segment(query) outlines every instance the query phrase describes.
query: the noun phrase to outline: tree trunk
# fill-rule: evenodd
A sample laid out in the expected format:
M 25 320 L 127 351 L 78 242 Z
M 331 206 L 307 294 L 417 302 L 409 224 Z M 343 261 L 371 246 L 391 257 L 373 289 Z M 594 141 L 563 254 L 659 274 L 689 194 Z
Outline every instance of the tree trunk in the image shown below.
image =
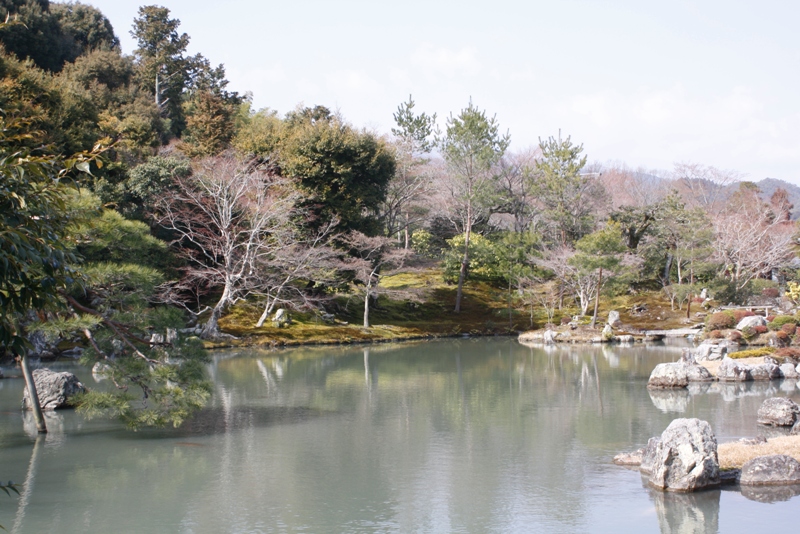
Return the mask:
M 591 328 L 595 328 L 598 312 L 599 298 L 600 288 L 602 284 L 602 268 L 599 268 L 599 274 L 596 292 L 594 310 L 593 317 L 591 323 Z
M 671 267 L 672 267 L 673 256 L 670 252 L 667 256 L 664 272 L 663 278 L 665 282 L 664 285 L 669 285 Z
M 267 303 L 262 314 L 256 324 L 256 328 L 262 327 L 266 319 L 269 315 L 272 309 L 274 302 L 267 296 Z
M 29 364 L 27 355 L 23 355 L 21 359 L 21 365 L 26 384 L 31 402 L 31 406 L 38 433 L 47 433 L 47 430 L 40 404 L 38 394 Z
M 231 294 L 231 282 L 227 281 L 220 299 L 212 310 L 211 315 L 205 325 L 201 334 L 201 337 L 205 339 L 213 339 L 219 336 L 220 332 L 219 330 L 218 321 L 224 309 L 227 305 Z
M 405 218 L 405 225 L 404 230 L 405 244 L 404 246 L 405 250 L 408 250 L 410 246 L 409 220 L 409 215 L 406 211 Z
M 364 306 L 363 325 L 365 329 L 370 327 L 369 322 L 369 302 L 370 296 L 371 282 L 366 285 Z
M 469 245 L 471 230 L 471 225 L 468 225 L 465 233 L 465 242 L 464 255 L 461 263 L 458 282 L 455 307 L 454 311 L 458 314 L 461 310 L 461 306 L 463 286 L 467 271 L 469 259 Z

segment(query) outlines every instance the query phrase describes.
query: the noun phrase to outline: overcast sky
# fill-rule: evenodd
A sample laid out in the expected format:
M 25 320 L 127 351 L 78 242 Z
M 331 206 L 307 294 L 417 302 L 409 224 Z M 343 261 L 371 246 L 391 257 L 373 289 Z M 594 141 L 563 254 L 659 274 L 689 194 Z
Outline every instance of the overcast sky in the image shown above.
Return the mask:
M 351 0 L 347 1 L 166 0 L 162 3 L 191 38 L 189 53 L 203 53 L 213 64 L 224 63 L 232 91 L 252 91 L 255 108 L 269 107 L 283 114 L 301 103 L 336 108 L 354 125 L 388 133 L 398 104 L 412 94 L 419 110 L 439 114 L 440 120 L 466 106 L 470 98 L 511 133 L 512 150 L 522 150 L 559 131 L 583 145 L 589 160 L 603 163 L 617 161 L 653 169 L 671 169 L 674 162 L 693 162 L 739 171 L 752 180 L 773 177 L 800 184 L 800 1 L 684 1 L 560 0 L 513 2 Z M 136 47 L 128 31 L 142 2 L 134 0 L 83 0 L 99 8 L 110 19 L 126 54 Z

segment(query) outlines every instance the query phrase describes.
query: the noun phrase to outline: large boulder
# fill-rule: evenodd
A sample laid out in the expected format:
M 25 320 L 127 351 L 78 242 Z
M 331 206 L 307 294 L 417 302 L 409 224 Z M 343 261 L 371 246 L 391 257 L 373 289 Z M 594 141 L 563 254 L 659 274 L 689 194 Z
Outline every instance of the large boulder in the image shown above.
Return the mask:
M 753 380 L 771 380 L 781 378 L 781 374 L 779 366 L 772 363 L 762 363 L 764 364 L 754 365 L 749 367 L 750 374 Z
M 733 349 L 738 348 L 738 344 L 729 340 L 719 340 L 721 341 L 706 339 L 692 351 L 697 361 L 713 361 L 722 359 Z
M 614 338 L 614 334 L 612 329 L 610 325 L 606 324 L 603 329 L 601 333 L 601 338 L 603 342 L 608 342 L 613 340 Z
M 800 378 L 800 373 L 797 372 L 796 366 L 790 363 L 784 363 L 779 366 L 780 373 L 783 378 L 791 379 L 795 379 Z
M 652 469 L 649 479 L 650 484 L 659 489 L 670 491 L 693 491 L 720 484 L 720 478 L 716 439 L 709 424 L 705 421 L 694 419 L 676 419 L 665 430 L 656 446 Z
M 746 328 L 754 328 L 757 326 L 766 326 L 767 322 L 765 318 L 761 316 L 756 315 L 754 316 L 745 317 L 739 321 L 735 328 L 740 331 Z
M 87 391 L 83 385 L 74 374 L 67 372 L 54 372 L 47 368 L 35 369 L 32 373 L 40 405 L 43 410 L 54 410 L 69 407 L 68 401 L 73 395 Z M 33 405 L 27 387 L 24 387 L 22 406 L 24 410 L 31 410 Z
M 727 357 L 724 357 L 717 371 L 717 376 L 720 381 L 734 381 L 738 382 L 752 380 L 752 376 L 750 372 L 750 366 L 742 364 L 739 364 L 732 359 Z
M 687 387 L 690 382 L 701 382 L 714 380 L 712 374 L 703 366 L 696 363 L 694 355 L 689 351 L 685 351 L 679 361 L 671 363 L 665 363 L 659 364 L 654 368 L 648 381 L 648 388 L 657 388 L 661 389 L 672 388 L 680 388 Z
M 556 340 L 556 332 L 550 329 L 549 329 L 544 332 L 543 338 L 543 342 L 546 344 L 554 344 Z
M 648 440 L 647 444 L 643 449 L 640 467 L 641 472 L 649 475 L 653 469 L 656 456 L 656 451 L 660 442 L 660 437 L 653 437 Z
M 765 400 L 759 409 L 757 422 L 761 424 L 776 426 L 792 426 L 797 422 L 800 411 L 800 407 L 793 400 L 782 397 L 774 397 Z
M 619 311 L 611 310 L 608 315 L 607 324 L 614 328 L 618 328 L 621 324 L 620 315 Z
M 761 456 L 748 461 L 742 467 L 740 478 L 740 484 L 756 486 L 765 485 L 779 485 L 800 484 L 800 463 L 791 456 L 778 454 L 778 455 Z

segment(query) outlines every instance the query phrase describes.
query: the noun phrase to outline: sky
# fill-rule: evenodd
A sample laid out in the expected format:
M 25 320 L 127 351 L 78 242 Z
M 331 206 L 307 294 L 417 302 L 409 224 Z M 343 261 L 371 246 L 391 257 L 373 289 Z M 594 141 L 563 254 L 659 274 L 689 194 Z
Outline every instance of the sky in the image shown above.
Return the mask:
M 252 93 L 254 107 L 287 112 L 299 105 L 322 105 L 338 110 L 353 125 L 388 134 L 398 105 L 412 95 L 418 111 L 437 114 L 442 128 L 450 114 L 457 115 L 471 100 L 511 134 L 511 151 L 526 150 L 549 136 L 568 136 L 583 147 L 590 162 L 621 163 L 633 168 L 670 170 L 676 162 L 696 163 L 739 172 L 753 182 L 770 176 L 800 185 L 800 40 L 800 2 L 768 0 L 753 1 L 723 0 L 653 2 L 613 0 L 443 1 L 321 0 L 255 1 L 162 0 L 191 39 L 189 53 L 202 53 L 213 65 L 224 63 L 231 90 Z M 81 0 L 100 9 L 110 19 L 126 53 L 132 53 L 136 45 L 129 32 L 142 0 Z

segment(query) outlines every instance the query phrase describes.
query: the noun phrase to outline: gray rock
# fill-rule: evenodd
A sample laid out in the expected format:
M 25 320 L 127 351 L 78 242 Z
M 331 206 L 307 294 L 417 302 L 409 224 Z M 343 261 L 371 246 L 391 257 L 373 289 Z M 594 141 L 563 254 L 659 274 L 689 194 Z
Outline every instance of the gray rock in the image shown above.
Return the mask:
M 765 318 L 761 316 L 756 315 L 754 316 L 745 317 L 736 325 L 736 329 L 741 331 L 746 328 L 754 328 L 757 326 L 766 326 L 767 322 Z
M 601 333 L 601 337 L 604 342 L 606 342 L 610 341 L 614 339 L 614 336 L 612 328 L 608 325 L 609 324 L 605 325 Z
M 74 394 L 85 392 L 85 388 L 73 373 L 65 372 L 54 372 L 47 368 L 35 369 L 32 373 L 41 408 L 45 410 L 53 410 L 68 407 L 68 401 Z M 26 411 L 32 409 L 32 405 L 27 387 L 24 387 L 22 406 Z
M 272 321 L 273 326 L 278 327 L 282 327 L 291 324 L 291 321 L 287 310 L 283 308 L 279 308 L 273 316 Z
M 720 484 L 719 466 L 717 454 L 717 442 L 709 424 L 698 419 L 676 419 L 664 431 L 656 447 L 652 470 L 649 479 L 650 484 L 660 489 L 670 491 L 692 491 Z
M 759 486 L 764 485 L 779 485 L 800 484 L 800 463 L 790 455 L 775 455 L 763 456 L 752 459 L 744 464 L 741 471 L 740 482 L 741 485 Z
M 758 364 L 750 367 L 750 374 L 753 380 L 773 380 L 781 377 L 780 370 L 777 365 L 770 363 Z
M 743 381 L 752 380 L 752 376 L 750 372 L 749 366 L 741 364 L 737 364 L 732 358 L 724 357 L 718 369 L 717 376 L 720 381 Z
M 613 457 L 613 462 L 618 465 L 631 466 L 637 466 L 641 465 L 644 450 L 645 449 L 641 448 L 633 452 L 621 453 Z
M 790 363 L 786 363 L 779 366 L 779 369 L 783 378 L 794 379 L 800 377 L 800 373 L 798 373 L 795 366 Z
M 615 341 L 619 342 L 620 343 L 634 343 L 635 339 L 633 335 L 621 335 L 615 337 Z
M 707 288 L 703 288 L 700 293 L 699 298 L 704 299 L 709 298 L 708 294 L 708 290 Z
M 738 344 L 735 343 L 728 340 L 719 341 L 709 340 L 705 340 L 694 349 L 694 354 L 697 361 L 713 361 L 723 359 L 726 354 L 734 347 L 738 347 Z
M 662 363 L 657 365 L 652 372 L 649 378 L 647 388 L 684 388 L 689 384 L 687 369 L 688 366 L 680 362 L 673 363 Z
M 758 423 L 767 425 L 778 426 L 792 426 L 797 422 L 800 411 L 800 407 L 793 400 L 783 397 L 774 397 L 765 400 L 762 404 L 758 411 Z
M 617 329 L 621 324 L 620 315 L 619 311 L 611 310 L 608 315 L 607 324 Z
M 703 366 L 696 363 L 694 355 L 689 351 L 685 351 L 678 362 L 658 364 L 652 372 L 648 382 L 648 388 L 680 388 L 687 387 L 690 382 L 697 382 L 712 381 L 713 377 L 709 371 Z
M 766 438 L 762 436 L 760 436 L 753 438 L 739 438 L 738 443 L 749 446 L 754 445 L 758 445 L 763 444 L 767 442 Z
M 557 333 L 552 330 L 549 329 L 544 333 L 543 338 L 543 342 L 546 344 L 554 344 L 556 339 L 556 334 Z
M 642 458 L 640 466 L 640 471 L 648 475 L 652 472 L 655 460 L 657 447 L 660 442 L 660 438 L 656 437 L 651 437 L 648 441 L 647 445 L 643 448 Z

